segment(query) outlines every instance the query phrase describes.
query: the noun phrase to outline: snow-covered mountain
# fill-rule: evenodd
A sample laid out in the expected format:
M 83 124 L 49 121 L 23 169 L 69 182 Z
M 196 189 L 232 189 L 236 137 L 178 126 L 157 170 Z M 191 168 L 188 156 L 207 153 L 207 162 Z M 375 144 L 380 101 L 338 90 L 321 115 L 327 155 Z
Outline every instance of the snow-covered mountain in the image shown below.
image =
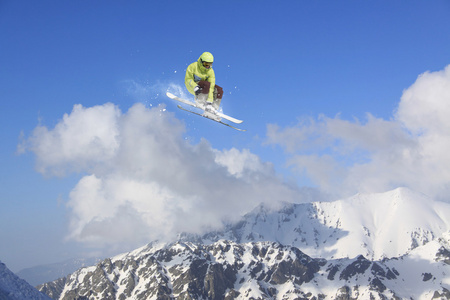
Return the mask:
M 181 239 L 205 243 L 212 243 L 222 239 L 234 241 L 241 243 L 257 241 L 275 241 L 285 245 L 295 246 L 312 257 L 319 257 L 329 259 L 351 257 L 362 255 L 373 260 L 401 256 L 420 245 L 424 245 L 450 231 L 450 203 L 435 201 L 428 197 L 405 188 L 399 188 L 389 192 L 376 194 L 358 194 L 348 199 L 331 202 L 315 202 L 304 204 L 286 204 L 280 211 L 270 211 L 262 205 L 243 217 L 240 222 L 228 225 L 224 230 L 210 233 L 201 236 L 185 235 Z
M 177 242 L 160 248 L 150 245 L 137 251 L 105 260 L 96 266 L 82 269 L 62 280 L 43 285 L 39 289 L 56 299 L 102 299 L 412 299 L 450 299 L 450 251 L 440 243 L 448 245 L 449 240 L 443 241 L 434 241 L 415 249 L 411 253 L 400 258 L 385 259 L 380 261 L 372 261 L 360 256 L 350 259 L 341 259 L 329 260 L 312 258 L 302 252 L 295 247 L 285 246 L 275 242 L 256 242 L 240 244 L 224 240 L 208 245 Z
M 450 204 L 434 201 L 423 195 L 401 188 L 387 193 L 355 196 L 344 200 L 303 204 L 287 204 L 278 211 L 270 211 L 262 205 L 243 217 L 239 223 L 229 225 L 223 230 L 206 234 L 202 236 L 184 235 L 178 241 L 167 244 L 152 243 L 134 251 L 105 260 L 95 266 L 81 269 L 69 276 L 40 286 L 40 290 L 55 299 L 182 299 L 450 299 Z
M 24 280 L 20 278 L 8 269 L 4 263 L 0 262 L 0 300 L 50 300 L 50 298 L 33 287 Z

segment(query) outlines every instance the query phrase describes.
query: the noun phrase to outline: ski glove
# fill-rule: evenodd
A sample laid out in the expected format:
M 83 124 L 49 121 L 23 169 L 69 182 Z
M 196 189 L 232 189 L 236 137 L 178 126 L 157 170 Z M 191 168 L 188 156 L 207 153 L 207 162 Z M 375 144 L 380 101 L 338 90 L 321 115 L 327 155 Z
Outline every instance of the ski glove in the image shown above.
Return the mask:
M 202 89 L 201 87 L 197 85 L 194 89 L 195 95 L 199 95 L 201 93 Z

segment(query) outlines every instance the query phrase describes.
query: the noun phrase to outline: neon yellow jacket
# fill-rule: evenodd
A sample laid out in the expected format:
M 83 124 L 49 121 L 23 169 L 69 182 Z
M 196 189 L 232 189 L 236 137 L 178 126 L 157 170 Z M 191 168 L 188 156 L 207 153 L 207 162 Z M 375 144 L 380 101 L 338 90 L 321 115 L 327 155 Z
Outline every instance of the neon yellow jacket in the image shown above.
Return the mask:
M 202 64 L 200 57 L 197 61 L 189 65 L 186 71 L 185 79 L 185 83 L 186 87 L 191 94 L 195 95 L 194 89 L 199 81 L 206 81 L 210 82 L 210 88 L 208 97 L 207 101 L 213 103 L 213 95 L 215 84 L 215 74 L 213 68 L 206 69 Z

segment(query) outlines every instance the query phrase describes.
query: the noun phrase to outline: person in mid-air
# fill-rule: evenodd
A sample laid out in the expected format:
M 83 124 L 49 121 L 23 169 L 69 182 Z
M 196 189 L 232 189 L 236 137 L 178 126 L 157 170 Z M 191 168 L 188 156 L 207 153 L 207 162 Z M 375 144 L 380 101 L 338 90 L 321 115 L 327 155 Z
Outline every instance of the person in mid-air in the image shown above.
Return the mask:
M 223 94 L 223 89 L 219 86 L 215 84 L 215 74 L 212 66 L 214 59 L 213 55 L 209 52 L 204 52 L 197 61 L 189 65 L 186 71 L 185 82 L 186 87 L 191 94 L 195 95 L 196 101 L 206 105 L 211 104 L 215 110 L 219 109 Z

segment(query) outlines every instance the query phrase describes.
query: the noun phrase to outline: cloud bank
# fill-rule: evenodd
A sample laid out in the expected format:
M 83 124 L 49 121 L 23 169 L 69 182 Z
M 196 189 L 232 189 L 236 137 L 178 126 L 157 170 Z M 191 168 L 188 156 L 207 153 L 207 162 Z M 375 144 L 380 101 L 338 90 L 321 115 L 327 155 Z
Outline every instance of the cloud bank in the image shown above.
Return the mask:
M 420 75 L 414 83 L 404 91 L 396 111 L 390 120 L 384 120 L 369 114 L 364 122 L 357 120 L 350 121 L 341 119 L 337 116 L 333 118 L 322 116 L 316 119 L 303 119 L 296 126 L 281 128 L 275 124 L 268 125 L 266 143 L 283 146 L 288 156 L 288 165 L 311 180 L 323 190 L 336 197 L 345 197 L 360 192 L 380 192 L 403 186 L 443 199 L 449 199 L 450 183 L 450 65 L 443 70 L 435 72 L 426 72 Z
M 235 220 L 262 202 L 270 204 L 277 200 L 300 201 L 299 191 L 285 184 L 277 177 L 271 164 L 263 162 L 248 150 L 228 149 L 221 151 L 212 148 L 205 139 L 194 145 L 184 139 L 185 126 L 162 106 L 149 108 L 141 104 L 135 104 L 127 112 L 123 112 L 112 103 L 91 107 L 75 105 L 71 114 L 66 114 L 54 128 L 38 126 L 25 141 L 24 148 L 35 153 L 37 160 L 37 171 L 50 176 L 65 176 L 74 172 L 84 174 L 70 193 L 67 205 L 70 217 L 69 238 L 96 247 L 121 245 L 128 249 L 142 245 L 156 239 L 162 240 L 174 238 L 176 234 L 183 232 L 199 233 L 222 227 L 222 222 Z

